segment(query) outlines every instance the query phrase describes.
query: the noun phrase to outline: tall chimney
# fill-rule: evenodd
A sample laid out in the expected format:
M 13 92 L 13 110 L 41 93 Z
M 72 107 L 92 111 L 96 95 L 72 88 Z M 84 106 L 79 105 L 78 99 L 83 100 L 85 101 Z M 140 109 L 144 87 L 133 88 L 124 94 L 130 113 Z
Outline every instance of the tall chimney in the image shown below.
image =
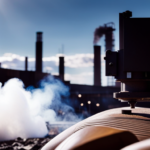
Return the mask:
M 60 57 L 59 58 L 59 76 L 62 81 L 64 81 L 64 57 L 62 56 Z
M 35 63 L 36 67 L 36 72 L 42 72 L 42 32 L 37 32 L 36 35 L 37 36 L 36 39 L 36 65 Z
M 97 86 L 101 86 L 101 47 L 96 45 L 94 45 L 94 85 Z
M 28 69 L 28 57 L 25 57 L 25 71 L 29 70 Z

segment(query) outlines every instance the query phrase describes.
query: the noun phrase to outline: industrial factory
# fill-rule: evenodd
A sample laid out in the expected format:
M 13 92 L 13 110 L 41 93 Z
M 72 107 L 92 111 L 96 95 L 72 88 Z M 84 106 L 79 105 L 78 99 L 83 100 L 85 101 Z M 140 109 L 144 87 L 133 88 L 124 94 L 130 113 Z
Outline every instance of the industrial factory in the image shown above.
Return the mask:
M 75 108 L 76 113 L 83 113 L 94 114 L 98 112 L 112 108 L 123 106 L 127 105 L 128 104 L 121 103 L 115 100 L 114 100 L 112 96 L 113 92 L 118 92 L 120 89 L 120 87 L 115 85 L 116 86 L 109 86 L 111 85 L 105 87 L 101 86 L 101 46 L 94 45 L 94 77 L 94 86 L 88 85 L 71 84 L 69 81 L 64 81 L 65 69 L 64 64 L 65 58 L 61 56 L 60 58 L 59 56 L 59 75 L 54 77 L 62 81 L 65 85 L 69 86 L 70 92 L 70 100 L 69 105 L 73 106 L 74 110 Z M 43 44 L 42 37 L 42 32 L 37 32 L 36 35 L 36 50 L 35 54 L 36 58 L 35 65 L 35 71 L 28 71 L 28 59 L 26 56 L 25 61 L 25 69 L 24 71 L 8 69 L 0 68 L 0 82 L 3 84 L 8 80 L 12 78 L 18 78 L 22 80 L 25 86 L 26 87 L 31 86 L 35 86 L 33 87 L 38 88 L 40 80 L 52 74 L 47 73 L 43 73 L 42 70 L 42 50 L 43 52 L 42 45 Z M 113 50 L 113 42 L 114 40 L 112 34 L 113 36 L 113 32 L 115 29 L 111 26 L 110 22 L 109 24 L 105 24 L 102 28 L 101 26 L 95 30 L 95 37 L 99 38 L 104 35 L 105 35 L 106 39 L 106 49 L 110 49 Z M 109 81 L 107 82 L 110 82 L 110 78 Z

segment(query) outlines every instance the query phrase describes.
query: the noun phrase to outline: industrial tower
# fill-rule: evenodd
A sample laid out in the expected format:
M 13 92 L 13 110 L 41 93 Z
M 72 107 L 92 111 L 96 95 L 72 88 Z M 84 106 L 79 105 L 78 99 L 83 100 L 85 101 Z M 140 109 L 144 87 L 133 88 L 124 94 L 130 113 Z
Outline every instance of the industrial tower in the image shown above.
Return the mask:
M 108 50 L 114 51 L 114 40 L 113 31 L 115 31 L 115 27 L 113 22 L 109 22 L 109 23 L 103 25 L 105 26 L 101 26 L 98 28 L 96 28 L 94 35 L 94 43 L 95 45 L 104 34 L 105 37 L 105 44 L 106 42 L 105 47 L 105 51 Z M 114 77 L 107 77 L 107 86 L 113 86 L 115 85 L 115 81 Z

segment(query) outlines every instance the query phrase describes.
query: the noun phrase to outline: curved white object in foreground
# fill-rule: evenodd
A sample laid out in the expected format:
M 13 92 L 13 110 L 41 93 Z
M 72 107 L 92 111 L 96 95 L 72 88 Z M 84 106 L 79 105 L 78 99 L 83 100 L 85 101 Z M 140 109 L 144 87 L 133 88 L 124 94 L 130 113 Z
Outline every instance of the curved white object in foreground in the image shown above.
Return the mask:
M 138 108 L 132 109 L 132 115 L 122 114 L 121 111 L 127 109 L 131 109 L 128 107 L 123 107 L 125 108 L 120 108 L 108 110 L 97 114 L 82 121 L 74 125 L 63 132 L 54 138 L 43 147 L 42 150 L 52 150 L 57 149 L 62 142 L 73 134 L 80 130 L 90 126 L 102 126 L 114 128 L 122 130 L 126 130 L 129 131 L 135 135 L 138 139 L 138 140 L 142 140 L 150 138 L 150 117 L 149 119 L 150 113 L 150 109 L 146 108 Z M 118 145 L 120 142 L 121 141 L 118 141 Z M 110 142 L 106 143 L 109 144 L 109 143 Z
M 133 144 L 126 147 L 120 150 L 150 150 L 150 139 L 148 139 L 140 142 L 138 142 Z

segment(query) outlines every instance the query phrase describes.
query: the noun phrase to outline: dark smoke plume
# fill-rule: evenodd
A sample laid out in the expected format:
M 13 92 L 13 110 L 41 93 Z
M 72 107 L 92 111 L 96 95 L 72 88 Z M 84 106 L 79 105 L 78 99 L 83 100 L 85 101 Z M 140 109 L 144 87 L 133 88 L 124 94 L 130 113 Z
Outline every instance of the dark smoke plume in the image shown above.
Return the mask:
M 97 28 L 96 27 L 94 34 L 94 39 L 93 43 L 96 44 L 100 39 L 103 35 L 104 33 L 105 35 L 106 30 L 105 32 L 106 28 L 102 26 L 101 26 Z

